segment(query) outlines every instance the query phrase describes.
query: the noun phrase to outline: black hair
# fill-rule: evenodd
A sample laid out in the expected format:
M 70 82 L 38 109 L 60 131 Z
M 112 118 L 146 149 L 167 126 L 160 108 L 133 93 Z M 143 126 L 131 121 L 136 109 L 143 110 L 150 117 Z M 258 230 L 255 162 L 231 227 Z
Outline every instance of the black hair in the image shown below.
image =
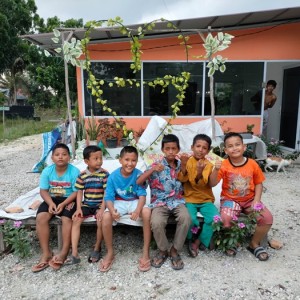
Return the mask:
M 273 88 L 276 88 L 277 84 L 275 80 L 269 80 L 267 83 L 267 85 L 271 85 L 275 87 Z
M 52 149 L 52 154 L 54 153 L 56 149 L 60 149 L 61 148 L 67 150 L 67 151 L 70 156 L 70 151 L 67 145 L 63 143 L 57 143 L 57 145 L 56 143 Z
M 211 138 L 208 135 L 204 134 L 197 134 L 193 139 L 193 143 L 192 145 L 194 146 L 198 140 L 202 140 L 207 142 L 209 147 L 208 148 L 210 149 L 212 142 Z
M 230 132 L 226 134 L 224 138 L 224 143 L 226 148 L 226 140 L 232 137 L 237 137 L 241 139 L 241 140 L 243 144 L 243 136 L 242 138 L 241 134 L 234 132 Z
M 179 150 L 180 150 L 180 146 L 178 137 L 176 135 L 172 134 L 168 134 L 163 136 L 161 148 L 163 149 L 164 148 L 164 144 L 167 143 L 174 142 L 176 143 Z
M 137 156 L 138 158 L 138 153 L 137 148 L 136 148 L 133 146 L 127 146 L 123 147 L 123 148 L 120 153 L 120 158 L 121 158 L 127 153 L 135 153 Z
M 102 152 L 101 148 L 95 145 L 91 145 L 86 147 L 85 147 L 83 151 L 83 158 L 85 159 L 89 159 L 91 154 L 91 153 L 100 152 L 98 151 Z

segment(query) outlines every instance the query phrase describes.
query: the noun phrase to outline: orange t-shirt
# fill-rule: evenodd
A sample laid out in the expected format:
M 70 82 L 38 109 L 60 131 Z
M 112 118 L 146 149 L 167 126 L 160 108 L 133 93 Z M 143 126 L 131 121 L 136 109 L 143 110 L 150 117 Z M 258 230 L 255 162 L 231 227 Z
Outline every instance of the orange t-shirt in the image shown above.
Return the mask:
M 265 179 L 264 175 L 256 161 L 248 158 L 244 164 L 240 166 L 236 166 L 232 165 L 229 159 L 223 160 L 221 168 L 218 173 L 218 180 L 223 179 L 221 197 L 234 200 L 238 202 L 243 202 L 254 198 L 255 194 L 255 186 L 262 183 Z

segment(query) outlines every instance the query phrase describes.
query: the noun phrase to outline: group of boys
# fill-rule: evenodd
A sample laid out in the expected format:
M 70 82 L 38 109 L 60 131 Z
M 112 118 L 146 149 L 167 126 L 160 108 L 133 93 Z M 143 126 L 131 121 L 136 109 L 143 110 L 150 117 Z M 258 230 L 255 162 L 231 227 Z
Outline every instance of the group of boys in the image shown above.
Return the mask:
M 96 243 L 88 258 L 88 262 L 99 262 L 99 270 L 104 273 L 110 270 L 115 260 L 112 226 L 119 221 L 121 216 L 128 214 L 132 220 L 142 219 L 144 244 L 142 254 L 138 262 L 139 270 L 145 272 L 152 267 L 160 268 L 169 257 L 173 270 L 181 270 L 184 266 L 180 253 L 187 238 L 190 257 L 197 257 L 199 250 L 210 249 L 213 236 L 212 222 L 218 211 L 214 204 L 212 189 L 222 179 L 220 215 L 225 227 L 230 227 L 232 219 L 238 217 L 241 212 L 250 213 L 255 205 L 260 203 L 263 207 L 257 220 L 257 226 L 247 249 L 262 261 L 268 260 L 268 254 L 259 244 L 272 226 L 272 216 L 268 209 L 261 203 L 262 183 L 265 178 L 256 162 L 243 156 L 245 149 L 242 137 L 237 133 L 229 133 L 224 137 L 225 151 L 229 157 L 223 161 L 217 160 L 213 166 L 206 158 L 211 146 L 211 138 L 204 134 L 199 134 L 194 137 L 191 148 L 192 156 L 185 153 L 180 154 L 179 138 L 171 133 L 163 136 L 161 149 L 165 157 L 151 165 L 143 172 L 137 169 L 138 151 L 134 146 L 125 146 L 121 151 L 119 159 L 121 166 L 110 174 L 102 168 L 103 159 L 101 149 L 96 146 L 89 146 L 84 149 L 83 155 L 87 168 L 82 172 L 69 163 L 70 155 L 68 147 L 63 144 L 58 144 L 53 148 L 52 157 L 54 164 L 44 169 L 40 179 L 40 193 L 44 201 L 38 209 L 36 220 L 36 227 L 42 253 L 39 263 L 32 267 L 32 272 L 39 272 L 50 266 L 57 271 L 65 264 L 80 264 L 78 249 L 80 234 L 80 226 L 86 217 L 94 215 L 97 222 Z M 56 215 L 61 217 L 63 242 L 61 251 L 54 257 L 49 245 L 49 220 Z M 177 224 L 171 247 L 166 234 L 166 227 L 170 215 L 174 216 Z M 151 260 L 149 251 L 152 234 L 159 249 Z M 148 184 L 151 192 L 150 204 L 146 204 L 146 188 Z M 101 243 L 104 239 L 107 254 L 101 259 Z M 236 256 L 236 247 L 225 251 L 228 256 Z M 197 215 L 199 211 L 203 217 L 203 224 L 201 230 Z M 192 231 L 196 227 L 197 240 L 192 239 Z M 68 257 L 71 244 L 73 253 Z

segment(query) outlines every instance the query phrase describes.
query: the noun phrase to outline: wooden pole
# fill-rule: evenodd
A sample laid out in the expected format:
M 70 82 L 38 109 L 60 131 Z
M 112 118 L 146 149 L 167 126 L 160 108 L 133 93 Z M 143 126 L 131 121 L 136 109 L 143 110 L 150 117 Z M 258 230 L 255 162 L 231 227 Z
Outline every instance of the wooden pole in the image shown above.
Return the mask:
M 71 105 L 69 89 L 68 70 L 68 65 L 65 59 L 64 58 L 64 62 L 65 80 L 65 84 L 67 103 L 67 111 L 70 129 L 71 137 L 72 157 L 74 160 L 75 156 L 75 136 L 74 132 L 72 115 L 71 110 Z M 73 33 L 73 32 L 74 31 L 70 32 L 66 40 L 65 39 L 64 33 L 62 33 L 62 48 L 65 41 L 67 41 L 72 37 Z

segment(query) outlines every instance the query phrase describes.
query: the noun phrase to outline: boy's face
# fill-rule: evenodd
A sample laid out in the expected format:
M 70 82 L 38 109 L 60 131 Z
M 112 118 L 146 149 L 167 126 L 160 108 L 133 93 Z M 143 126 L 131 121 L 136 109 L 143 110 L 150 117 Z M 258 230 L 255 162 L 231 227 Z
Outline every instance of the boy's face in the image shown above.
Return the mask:
M 273 85 L 270 84 L 266 86 L 266 90 L 270 93 L 272 93 L 275 88 Z
M 193 155 L 197 160 L 202 159 L 204 158 L 207 153 L 208 155 L 209 149 L 209 144 L 204 140 L 197 140 L 194 145 L 191 146 L 191 150 L 193 151 Z
M 51 156 L 52 160 L 56 166 L 62 167 L 66 166 L 69 162 L 70 158 L 70 156 L 67 150 L 63 148 L 59 148 L 55 149 Z
M 176 142 L 167 142 L 169 143 L 164 143 L 164 146 L 162 147 L 162 151 L 164 154 L 167 161 L 174 161 L 177 154 L 178 154 L 179 150 L 179 149 Z
M 246 149 L 246 145 L 244 145 L 242 140 L 238 137 L 231 137 L 227 139 L 225 143 L 225 153 L 231 158 L 238 158 L 243 157 L 243 153 L 244 153 Z
M 121 157 L 120 157 L 119 161 L 122 166 L 122 174 L 125 175 L 129 175 L 132 173 L 136 166 L 138 161 L 138 156 L 136 155 L 137 154 L 133 152 L 131 153 L 123 153 L 125 154 Z
M 90 153 L 90 157 L 89 158 L 84 160 L 87 165 L 90 172 L 94 172 L 100 169 L 102 165 L 103 161 L 102 153 L 101 151 L 97 151 L 97 152 Z

